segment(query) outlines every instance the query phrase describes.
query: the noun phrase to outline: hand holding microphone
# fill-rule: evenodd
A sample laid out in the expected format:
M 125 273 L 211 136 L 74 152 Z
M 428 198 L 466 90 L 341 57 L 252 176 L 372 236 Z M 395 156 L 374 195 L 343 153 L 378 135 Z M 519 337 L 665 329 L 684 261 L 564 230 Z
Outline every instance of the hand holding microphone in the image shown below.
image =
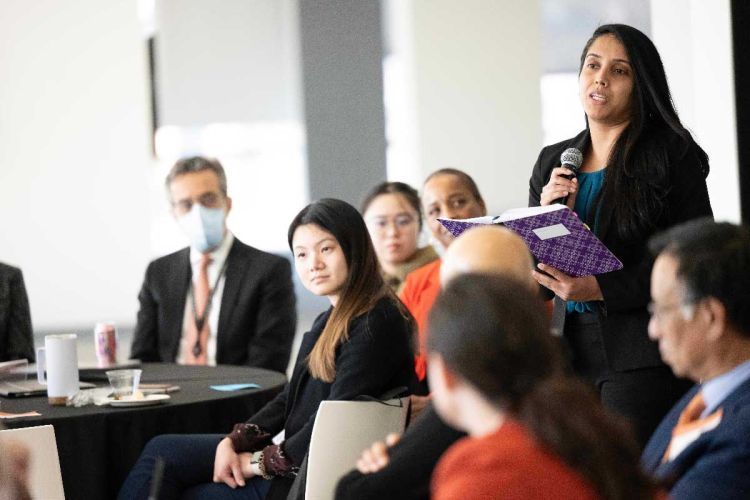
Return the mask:
M 583 162 L 583 155 L 577 148 L 568 148 L 561 154 L 561 166 L 552 170 L 549 182 L 543 187 L 540 199 L 540 204 L 544 206 L 556 203 L 566 204 L 568 200 L 568 196 L 576 192 L 578 187 L 576 176 Z
M 603 300 L 603 296 L 597 280 L 594 276 L 572 277 L 551 266 L 540 263 L 532 273 L 533 277 L 539 284 L 552 291 L 558 297 L 564 301 L 571 300 L 580 301 Z M 583 162 L 583 156 L 580 150 L 573 148 L 568 148 L 562 154 L 560 160 L 561 166 L 552 170 L 549 182 L 543 187 L 540 199 L 542 205 L 548 205 L 554 203 L 567 204 L 569 195 L 576 193 L 578 186 L 576 177 Z

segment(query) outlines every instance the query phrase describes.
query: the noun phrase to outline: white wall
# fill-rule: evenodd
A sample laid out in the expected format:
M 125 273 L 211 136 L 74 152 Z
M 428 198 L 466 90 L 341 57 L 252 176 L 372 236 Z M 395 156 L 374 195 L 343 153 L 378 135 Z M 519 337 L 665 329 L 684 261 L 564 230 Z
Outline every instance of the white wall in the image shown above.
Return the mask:
M 138 291 L 149 256 L 149 215 L 148 196 L 149 168 L 145 46 L 141 38 L 135 0 L 74 0 L 63 2 L 52 0 L 3 0 L 0 4 L 0 130 L 0 260 L 23 268 L 28 290 L 35 330 L 62 329 L 73 326 L 93 325 L 96 320 L 111 319 L 123 324 L 134 324 Z
M 302 118 L 298 7 L 297 0 L 223 0 L 219 3 L 200 0 L 159 0 L 156 4 L 156 53 L 158 104 L 161 128 L 157 134 L 158 165 L 151 183 L 153 213 L 152 252 L 157 256 L 184 246 L 188 242 L 175 225 L 165 199 L 163 180 L 174 161 L 179 157 L 200 154 L 219 158 L 227 172 L 229 192 L 234 204 L 227 223 L 234 234 L 247 243 L 267 251 L 287 252 L 286 229 L 294 216 L 308 201 L 308 185 L 305 156 L 305 132 Z
M 201 0 L 158 0 L 156 4 L 157 48 L 161 125 L 189 126 L 233 122 L 274 122 L 299 119 L 300 108 L 297 0 L 223 0 L 216 2 Z
M 730 0 L 651 0 L 653 39 L 663 59 L 674 101 L 681 119 L 710 157 L 711 171 L 708 178 L 708 186 L 715 217 L 719 220 L 740 221 L 740 210 L 733 57 L 732 52 Z
M 400 136 L 395 139 L 403 154 L 395 158 L 389 154 L 389 179 L 407 181 L 419 187 L 428 173 L 449 165 L 464 170 L 475 178 L 492 213 L 516 206 L 526 206 L 528 198 L 528 178 L 541 146 L 542 133 L 540 95 L 541 58 L 540 49 L 540 14 L 538 0 L 509 0 L 501 2 L 493 0 L 391 0 L 388 5 L 392 54 L 401 66 L 400 83 L 387 82 L 386 96 L 409 106 L 402 118 L 408 125 L 400 127 Z M 409 97 L 397 97 L 392 85 L 398 85 Z M 394 144 L 394 127 L 388 123 L 389 143 Z M 394 113 L 387 108 L 387 121 L 393 120 Z

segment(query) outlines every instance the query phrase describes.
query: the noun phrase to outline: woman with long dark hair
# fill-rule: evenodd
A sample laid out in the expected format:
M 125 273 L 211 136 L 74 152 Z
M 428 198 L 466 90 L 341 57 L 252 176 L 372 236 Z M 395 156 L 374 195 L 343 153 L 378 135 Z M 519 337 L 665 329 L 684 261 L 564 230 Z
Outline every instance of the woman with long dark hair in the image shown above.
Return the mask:
M 120 499 L 147 498 L 153 467 L 158 456 L 166 461 L 161 498 L 241 498 L 245 499 L 284 498 L 307 451 L 318 406 L 322 400 L 350 400 L 362 395 L 377 397 L 393 388 L 411 385 L 414 379 L 411 343 L 412 319 L 381 278 L 375 254 L 364 221 L 354 207 L 340 200 L 324 199 L 306 206 L 293 220 L 288 231 L 289 246 L 293 253 L 296 270 L 304 286 L 314 294 L 327 297 L 332 305 L 315 320 L 310 331 L 303 337 L 292 378 L 281 393 L 247 421 L 235 425 L 230 435 L 160 436 L 150 442 L 120 491 Z M 284 429 L 286 439 L 279 445 L 272 444 L 271 438 Z
M 361 212 L 369 230 L 385 281 L 397 294 L 402 291 L 407 275 L 418 268 L 438 259 L 438 255 L 430 244 L 419 248 L 419 238 L 422 228 L 422 214 L 420 198 L 416 189 L 402 182 L 383 182 L 374 187 L 365 197 L 361 207 Z
M 604 410 L 589 387 L 576 379 L 563 376 L 559 344 L 550 336 L 545 316 L 539 314 L 541 305 L 535 293 L 525 284 L 506 277 L 470 274 L 454 278 L 440 294 L 429 316 L 428 367 L 435 410 L 448 424 L 469 434 L 446 451 L 437 465 L 432 482 L 432 498 L 437 500 L 521 498 L 536 499 L 645 499 L 654 497 L 655 488 L 639 468 L 638 446 L 624 421 Z
M 672 102 L 663 66 L 656 48 L 646 35 L 631 26 L 613 24 L 599 27 L 585 46 L 580 58 L 579 95 L 585 113 L 586 127 L 577 137 L 543 148 L 531 175 L 529 205 L 535 206 L 565 201 L 624 264 L 623 270 L 596 276 L 574 278 L 541 263 L 534 278 L 564 301 L 565 319 L 563 334 L 570 348 L 573 370 L 596 386 L 605 405 L 629 418 L 634 425 L 641 443 L 646 441 L 666 412 L 690 385 L 677 379 L 661 360 L 657 346 L 647 336 L 650 270 L 653 263 L 645 245 L 650 236 L 677 223 L 712 213 L 705 180 L 709 170 L 707 155 L 682 125 Z M 569 168 L 561 167 L 560 156 L 567 148 L 577 148 L 584 156 L 577 178 Z

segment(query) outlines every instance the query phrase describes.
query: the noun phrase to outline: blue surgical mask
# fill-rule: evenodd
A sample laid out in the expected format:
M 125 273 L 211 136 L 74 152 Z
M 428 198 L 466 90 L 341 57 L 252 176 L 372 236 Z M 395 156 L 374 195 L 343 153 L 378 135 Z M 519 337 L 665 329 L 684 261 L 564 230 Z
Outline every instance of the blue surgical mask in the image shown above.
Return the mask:
M 225 224 L 225 212 L 224 208 L 207 208 L 196 202 L 187 214 L 178 217 L 178 222 L 180 226 L 189 238 L 191 242 L 191 246 L 199 252 L 204 253 L 215 249 L 221 242 L 224 236 Z

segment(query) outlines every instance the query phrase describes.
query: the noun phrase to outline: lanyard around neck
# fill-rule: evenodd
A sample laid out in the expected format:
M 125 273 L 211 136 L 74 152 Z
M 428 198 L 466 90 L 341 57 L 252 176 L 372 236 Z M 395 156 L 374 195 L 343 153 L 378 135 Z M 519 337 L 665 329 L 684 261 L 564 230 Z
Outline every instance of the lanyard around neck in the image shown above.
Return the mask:
M 224 261 L 224 262 L 217 276 L 213 286 L 210 289 L 207 303 L 202 315 L 198 316 L 194 292 L 194 286 L 191 278 L 190 291 L 190 297 L 192 304 L 192 310 L 194 323 L 196 327 L 197 335 L 196 341 L 193 347 L 192 352 L 196 358 L 200 356 L 202 352 L 201 341 L 201 332 L 209 315 L 212 305 L 214 296 L 220 280 L 224 274 L 228 263 L 228 256 Z

